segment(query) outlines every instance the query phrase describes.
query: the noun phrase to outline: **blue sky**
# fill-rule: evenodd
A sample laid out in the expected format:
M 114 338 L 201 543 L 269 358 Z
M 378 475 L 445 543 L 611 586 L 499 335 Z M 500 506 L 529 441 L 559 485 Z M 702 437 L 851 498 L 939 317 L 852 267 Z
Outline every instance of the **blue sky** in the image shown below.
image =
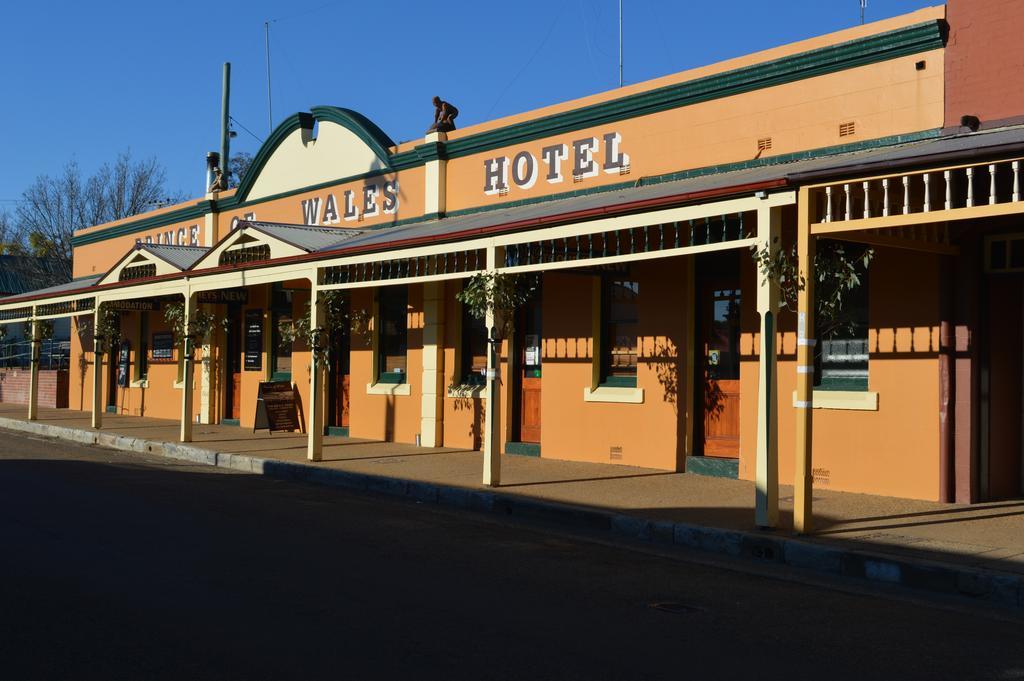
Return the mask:
M 151 2 L 71 1 L 5 3 L 0 31 L 0 209 L 12 210 L 25 187 L 39 174 L 55 174 L 73 157 L 87 173 L 127 148 L 139 157 L 156 156 L 167 170 L 168 189 L 198 196 L 202 191 L 205 152 L 219 147 L 221 64 L 232 62 L 232 114 L 250 133 L 239 127 L 232 149 L 254 153 L 269 132 L 263 21 L 271 20 L 273 121 L 318 104 L 342 106 L 363 112 L 397 141 L 419 138 L 432 120 L 431 96 L 437 94 L 459 106 L 462 126 L 613 88 L 617 85 L 617 0 L 515 0 L 511 2 L 390 0 L 289 3 L 254 0 L 239 2 Z M 625 81 L 632 83 L 858 24 L 859 0 L 625 0 Z M 868 21 L 890 17 L 938 3 L 925 0 L 869 0 Z

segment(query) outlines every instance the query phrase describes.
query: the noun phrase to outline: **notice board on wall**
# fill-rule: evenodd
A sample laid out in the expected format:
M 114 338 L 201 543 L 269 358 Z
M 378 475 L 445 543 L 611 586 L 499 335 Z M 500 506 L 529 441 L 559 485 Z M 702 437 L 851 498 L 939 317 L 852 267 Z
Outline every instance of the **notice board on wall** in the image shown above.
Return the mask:
M 244 371 L 255 371 L 262 370 L 263 343 L 263 311 L 259 309 L 246 310 L 245 316 L 244 363 Z
M 173 334 L 169 332 L 152 333 L 151 350 L 151 359 L 156 361 L 163 360 L 173 360 L 174 356 L 174 343 Z
M 260 382 L 258 391 L 253 432 L 259 429 L 266 429 L 272 433 L 276 431 L 287 432 L 292 432 L 300 429 L 297 410 L 295 391 L 289 381 L 279 382 Z

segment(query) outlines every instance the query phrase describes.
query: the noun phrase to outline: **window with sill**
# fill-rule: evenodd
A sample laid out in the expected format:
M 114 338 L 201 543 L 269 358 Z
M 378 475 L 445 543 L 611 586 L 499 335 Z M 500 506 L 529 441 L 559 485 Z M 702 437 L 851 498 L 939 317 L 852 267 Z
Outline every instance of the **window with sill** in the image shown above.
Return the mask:
M 460 366 L 460 376 L 461 384 L 467 386 L 480 386 L 485 384 L 485 377 L 488 349 L 486 324 L 484 319 L 471 314 L 469 306 L 462 304 Z
M 408 311 L 407 288 L 403 286 L 381 288 L 379 295 L 378 368 L 378 383 L 405 383 L 407 372 L 407 317 Z
M 600 385 L 608 387 L 637 387 L 638 331 L 638 312 L 639 284 L 635 281 L 623 279 L 606 278 L 602 283 L 601 309 L 602 321 L 601 355 L 601 376 Z
M 843 308 L 836 318 L 831 320 L 823 319 L 818 321 L 817 335 L 821 339 L 815 352 L 815 390 L 832 391 L 868 391 L 869 363 L 868 334 L 869 316 L 869 271 L 862 276 L 860 285 L 844 293 Z M 854 257 L 850 243 L 843 246 Z M 829 247 L 830 242 L 824 241 L 818 249 Z
M 293 292 L 284 288 L 279 284 L 275 284 L 272 289 L 271 314 L 271 363 L 272 381 L 290 381 L 292 376 L 292 345 L 288 344 L 282 347 L 280 331 L 280 324 L 290 325 L 293 320 Z

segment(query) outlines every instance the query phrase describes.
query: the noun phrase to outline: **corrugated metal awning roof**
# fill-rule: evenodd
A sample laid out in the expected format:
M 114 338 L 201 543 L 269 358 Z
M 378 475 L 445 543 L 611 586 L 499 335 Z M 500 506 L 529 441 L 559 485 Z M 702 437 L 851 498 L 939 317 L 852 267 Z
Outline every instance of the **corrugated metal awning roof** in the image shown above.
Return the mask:
M 165 244 L 142 244 L 138 246 L 139 250 L 145 250 L 164 260 L 180 270 L 188 269 L 208 251 L 208 247 L 184 246 Z

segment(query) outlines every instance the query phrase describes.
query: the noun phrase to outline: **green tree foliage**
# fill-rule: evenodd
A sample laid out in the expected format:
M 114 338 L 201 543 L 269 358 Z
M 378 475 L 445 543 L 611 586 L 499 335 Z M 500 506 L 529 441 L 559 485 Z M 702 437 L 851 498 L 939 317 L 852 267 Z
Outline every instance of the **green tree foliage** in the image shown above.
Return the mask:
M 539 285 L 537 276 L 522 274 L 507 274 L 499 272 L 480 272 L 471 277 L 456 297 L 467 308 L 472 316 L 483 319 L 492 311 L 497 321 L 495 332 L 498 338 L 506 338 L 511 331 L 516 310 L 533 297 Z
M 71 238 L 75 231 L 87 227 L 132 216 L 157 207 L 182 200 L 182 194 L 170 195 L 165 188 L 165 170 L 154 158 L 139 160 L 133 158 L 130 151 L 124 151 L 112 162 L 104 163 L 92 176 L 85 176 L 76 160 L 69 161 L 58 175 L 41 175 L 23 192 L 12 219 L 15 225 L 16 239 L 29 254 L 56 259 L 59 273 L 70 281 L 72 275 Z
M 816 323 L 819 337 L 829 338 L 842 331 L 850 330 L 852 321 L 846 313 L 846 301 L 851 292 L 863 284 L 863 279 L 874 256 L 873 248 L 837 241 L 819 240 L 814 259 Z M 780 287 L 780 307 L 796 312 L 798 294 L 806 288 L 806 277 L 800 272 L 796 245 L 788 250 L 781 247 L 777 239 L 773 245 L 759 249 L 755 246 L 751 247 L 753 258 L 764 281 L 771 281 Z

